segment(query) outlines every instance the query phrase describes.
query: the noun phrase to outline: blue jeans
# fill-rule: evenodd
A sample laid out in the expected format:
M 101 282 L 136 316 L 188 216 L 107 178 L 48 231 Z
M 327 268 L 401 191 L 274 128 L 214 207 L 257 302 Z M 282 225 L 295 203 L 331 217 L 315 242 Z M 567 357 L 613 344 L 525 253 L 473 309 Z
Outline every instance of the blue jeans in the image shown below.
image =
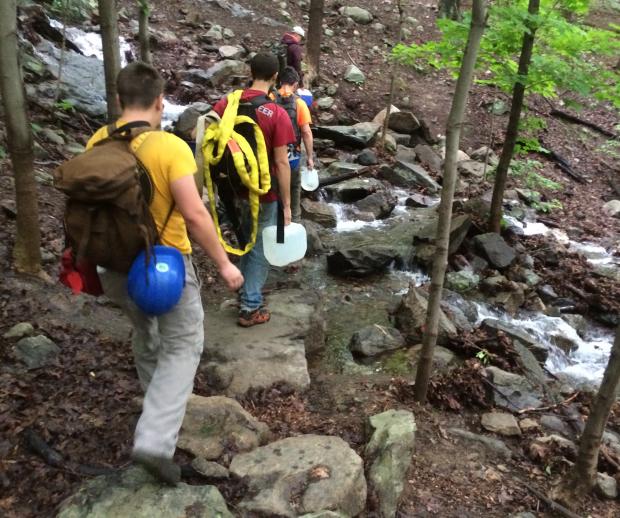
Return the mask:
M 266 203 L 261 203 L 258 218 L 258 230 L 255 244 L 250 252 L 241 257 L 240 269 L 244 277 L 244 283 L 241 290 L 240 307 L 241 311 L 253 311 L 261 307 L 263 300 L 262 289 L 268 277 L 270 266 L 264 255 L 262 233 L 264 228 L 271 225 L 276 225 L 277 221 L 277 202 L 270 202 Z M 251 217 L 248 210 L 243 219 L 243 224 L 249 236 L 251 229 Z

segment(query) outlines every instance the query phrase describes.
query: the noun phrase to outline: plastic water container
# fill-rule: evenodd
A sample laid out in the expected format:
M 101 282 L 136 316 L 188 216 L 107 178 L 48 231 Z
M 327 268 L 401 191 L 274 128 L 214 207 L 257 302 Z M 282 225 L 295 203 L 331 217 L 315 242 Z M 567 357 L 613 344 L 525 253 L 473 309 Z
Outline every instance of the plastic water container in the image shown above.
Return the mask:
M 277 225 L 265 227 L 262 234 L 263 240 L 264 255 L 268 262 L 274 266 L 281 267 L 302 259 L 305 255 L 307 248 L 307 238 L 306 231 L 303 225 L 294 222 L 284 227 L 284 243 L 277 243 Z
M 311 108 L 313 103 L 313 95 L 309 90 L 301 88 L 297 90 L 297 95 L 307 104 L 308 108 Z
M 301 172 L 301 186 L 303 190 L 308 191 L 315 191 L 319 186 L 319 180 L 318 171 L 315 169 L 310 169 L 306 167 L 302 167 Z

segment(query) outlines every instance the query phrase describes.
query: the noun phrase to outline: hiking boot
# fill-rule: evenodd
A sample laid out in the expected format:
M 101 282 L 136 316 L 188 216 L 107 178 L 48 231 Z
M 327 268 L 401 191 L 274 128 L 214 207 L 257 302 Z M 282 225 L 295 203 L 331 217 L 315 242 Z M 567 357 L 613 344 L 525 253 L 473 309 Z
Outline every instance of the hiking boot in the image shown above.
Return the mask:
M 147 471 L 161 482 L 171 486 L 176 486 L 179 484 L 181 476 L 181 468 L 171 459 L 159 457 L 143 453 L 134 453 L 132 457 L 134 461 L 144 467 Z
M 269 321 L 271 316 L 270 312 L 265 308 L 259 308 L 252 311 L 241 311 L 239 314 L 238 325 L 245 327 L 250 327 L 256 325 L 265 323 Z

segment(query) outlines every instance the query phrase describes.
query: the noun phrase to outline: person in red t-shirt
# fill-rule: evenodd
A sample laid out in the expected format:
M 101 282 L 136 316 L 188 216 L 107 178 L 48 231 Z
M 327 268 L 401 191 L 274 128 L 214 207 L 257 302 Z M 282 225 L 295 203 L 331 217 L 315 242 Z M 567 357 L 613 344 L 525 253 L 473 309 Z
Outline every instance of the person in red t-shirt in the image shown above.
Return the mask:
M 270 266 L 265 258 L 263 250 L 262 231 L 266 226 L 275 225 L 277 221 L 277 202 L 279 197 L 283 206 L 285 226 L 291 223 L 290 184 L 291 171 L 288 159 L 288 145 L 295 142 L 295 136 L 292 124 L 286 111 L 272 101 L 261 106 L 256 110 L 257 122 L 263 133 L 267 149 L 271 176 L 277 180 L 278 190 L 272 189 L 261 198 L 256 242 L 252 250 L 241 258 L 240 269 L 243 274 L 245 281 L 241 291 L 239 325 L 246 327 L 267 322 L 270 318 L 270 313 L 263 305 L 262 289 L 267 279 Z M 241 101 L 248 101 L 259 96 L 266 96 L 275 85 L 279 66 L 277 57 L 269 53 L 258 53 L 250 63 L 253 84 L 242 93 Z M 222 117 L 227 105 L 227 98 L 222 98 L 213 109 Z M 246 225 L 251 224 L 251 218 L 249 214 L 243 218 Z

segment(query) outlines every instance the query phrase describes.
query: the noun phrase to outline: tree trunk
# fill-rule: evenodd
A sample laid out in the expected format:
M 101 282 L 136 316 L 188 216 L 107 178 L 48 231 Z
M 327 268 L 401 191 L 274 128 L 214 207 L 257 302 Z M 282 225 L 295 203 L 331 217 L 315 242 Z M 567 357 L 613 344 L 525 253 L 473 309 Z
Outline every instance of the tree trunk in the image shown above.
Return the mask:
M 16 24 L 17 17 L 16 0 L 1 0 L 0 5 L 0 90 L 4 106 L 9 154 L 12 162 L 15 178 L 15 188 L 17 219 L 14 258 L 16 269 L 23 272 L 36 274 L 41 271 L 40 232 L 38 216 L 37 188 L 33 170 L 34 160 L 32 131 L 28 120 L 21 68 L 18 61 L 17 31 Z
M 383 150 L 385 147 L 385 141 L 389 124 L 389 120 L 391 112 L 391 106 L 392 106 L 396 91 L 396 74 L 398 65 L 393 62 L 390 68 L 390 84 L 388 100 L 386 108 L 386 115 L 383 123 L 379 146 Z M 397 30 L 396 46 L 402 42 L 402 31 L 404 11 L 401 0 L 398 0 L 397 5 L 399 13 L 399 20 Z
M 439 16 L 443 18 L 449 18 L 458 22 L 461 18 L 460 7 L 460 0 L 439 0 Z
M 148 0 L 138 0 L 139 8 L 139 33 L 140 55 L 140 59 L 145 63 L 151 64 L 150 39 L 148 18 L 150 13 L 148 2 Z
M 415 399 L 421 403 L 426 402 L 429 381 L 432 369 L 433 351 L 437 340 L 441 298 L 448 255 L 450 230 L 454 192 L 457 178 L 457 155 L 459 147 L 461 129 L 466 109 L 468 96 L 475 68 L 476 61 L 486 21 L 486 0 L 473 0 L 472 17 L 467 46 L 465 50 L 449 116 L 446 132 L 446 148 L 438 226 L 435 241 L 436 250 L 433 265 L 431 284 L 422 348 L 415 381 Z
M 106 94 L 108 113 L 108 122 L 114 122 L 120 115 L 120 108 L 117 97 L 116 81 L 120 68 L 120 54 L 117 12 L 115 0 L 98 0 L 99 9 L 104 62 L 104 69 L 106 88 Z
M 552 497 L 570 508 L 574 508 L 584 496 L 590 492 L 596 483 L 597 469 L 600 445 L 611 408 L 616 400 L 616 395 L 620 382 L 620 325 L 616 331 L 615 339 L 601 385 L 592 406 L 591 411 L 582 434 L 576 461 L 571 471 L 563 482 L 553 493 Z
M 309 15 L 308 36 L 306 45 L 307 49 L 306 54 L 307 73 L 305 75 L 307 88 L 313 85 L 318 81 L 320 70 L 321 39 L 322 35 L 322 26 L 324 11 L 324 0 L 311 0 L 310 3 Z
M 536 25 L 530 18 L 526 23 L 527 29 L 524 33 L 516 81 L 513 90 L 511 109 L 502 151 L 496 173 L 491 206 L 490 217 L 488 224 L 489 231 L 499 233 L 501 224 L 503 199 L 509 167 L 512 159 L 517 138 L 520 119 L 522 110 L 527 78 L 535 39 Z M 540 0 L 529 0 L 528 10 L 529 16 L 536 16 L 539 11 Z

